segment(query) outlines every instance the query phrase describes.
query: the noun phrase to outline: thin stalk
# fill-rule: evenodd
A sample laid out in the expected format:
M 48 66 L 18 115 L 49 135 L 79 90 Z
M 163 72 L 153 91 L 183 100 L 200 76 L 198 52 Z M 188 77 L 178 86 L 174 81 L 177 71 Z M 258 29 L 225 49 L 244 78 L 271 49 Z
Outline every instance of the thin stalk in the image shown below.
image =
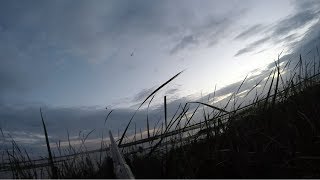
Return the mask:
M 269 99 L 272 88 L 273 83 L 275 75 L 276 70 L 275 70 L 272 78 L 271 83 L 269 87 L 268 93 L 265 101 L 264 109 L 266 109 L 266 107 L 268 103 L 268 99 Z
M 280 71 L 279 64 L 278 64 L 275 62 L 277 70 L 278 74 L 277 72 L 277 77 L 276 84 L 273 97 L 272 103 L 272 107 L 274 107 L 277 95 L 279 81 Z
M 155 94 L 151 99 L 148 104 L 147 111 L 147 128 L 148 138 L 150 138 L 150 134 L 149 125 L 149 114 L 148 116 L 149 112 L 149 107 L 151 103 L 155 96 Z
M 52 178 L 55 179 L 57 179 L 58 178 L 57 171 L 54 165 L 53 159 L 50 146 L 49 142 L 48 135 L 45 123 L 43 117 L 42 112 L 40 107 L 40 113 L 42 122 L 45 135 L 46 142 L 48 154 L 49 156 L 49 163 L 51 167 L 52 174 Z

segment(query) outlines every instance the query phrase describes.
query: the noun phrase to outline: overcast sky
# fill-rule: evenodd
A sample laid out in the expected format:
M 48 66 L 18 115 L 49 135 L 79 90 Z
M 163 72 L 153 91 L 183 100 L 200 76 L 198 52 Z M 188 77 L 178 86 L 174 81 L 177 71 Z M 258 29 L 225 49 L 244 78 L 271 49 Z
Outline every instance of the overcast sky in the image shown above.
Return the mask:
M 39 112 L 39 106 L 43 107 L 49 130 L 53 138 L 60 138 L 66 135 L 66 129 L 71 130 L 76 136 L 80 130 L 97 128 L 101 126 L 107 113 L 105 107 L 115 110 L 108 126 L 111 130 L 123 129 L 133 112 L 133 107 L 140 102 L 155 88 L 180 71 L 186 70 L 164 89 L 158 99 L 162 100 L 162 95 L 167 95 L 169 103 L 176 106 L 181 102 L 200 97 L 201 93 L 207 94 L 213 91 L 216 85 L 221 95 L 227 93 L 226 89 L 242 79 L 248 74 L 259 75 L 264 71 L 267 75 L 268 65 L 276 59 L 282 50 L 286 54 L 301 53 L 305 47 L 314 46 L 311 42 L 319 43 L 319 15 L 320 3 L 316 0 L 301 1 L 287 0 L 248 0 L 210 1 L 178 0 L 173 1 L 123 0 L 108 1 L 82 0 L 71 1 L 55 0 L 27 1 L 1 0 L 0 8 L 0 128 L 19 137 L 25 137 L 20 142 L 34 143 L 43 140 Z M 161 112 L 159 109 L 151 112 L 156 119 Z M 139 127 L 145 127 L 143 123 Z

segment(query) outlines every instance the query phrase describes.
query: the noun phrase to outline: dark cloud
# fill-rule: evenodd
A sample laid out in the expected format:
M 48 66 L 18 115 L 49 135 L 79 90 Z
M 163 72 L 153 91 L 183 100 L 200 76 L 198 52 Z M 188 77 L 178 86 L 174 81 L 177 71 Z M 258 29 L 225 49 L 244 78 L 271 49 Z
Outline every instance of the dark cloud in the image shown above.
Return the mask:
M 274 25 L 269 25 L 270 27 L 265 31 L 264 35 L 267 37 L 249 44 L 245 47 L 237 52 L 234 56 L 238 56 L 247 53 L 252 52 L 258 49 L 259 45 L 263 45 L 265 43 L 269 42 L 275 44 L 284 43 L 290 46 L 293 41 L 298 37 L 296 33 L 289 34 L 300 29 L 304 27 L 311 22 L 315 20 L 319 20 L 319 9 L 315 8 L 320 6 L 319 1 L 315 2 L 307 2 L 303 1 L 303 2 L 298 1 L 294 3 L 296 11 L 293 14 L 279 21 Z M 255 25 L 248 29 L 244 31 L 238 35 L 235 39 L 240 40 L 238 39 L 250 37 L 258 33 L 262 32 L 263 29 L 261 25 Z
M 154 86 L 153 88 L 145 89 L 142 90 L 135 95 L 134 94 L 133 101 L 134 102 L 141 102 L 156 89 L 155 88 Z
M 21 66 L 21 64 L 14 64 L 16 63 L 4 55 L 6 53 L 0 53 L 0 103 L 4 103 L 8 101 L 9 100 L 14 101 L 19 98 L 18 95 L 24 95 L 28 92 L 31 91 L 32 88 L 35 84 L 31 82 L 31 78 L 28 73 L 26 73 L 24 69 Z M 9 49 L 5 48 L 7 47 L 1 47 L 0 45 L 0 52 L 4 52 Z M 36 78 L 34 79 L 38 80 L 41 78 Z M 12 56 L 16 56 L 18 55 L 14 55 Z
M 309 56 L 318 56 L 317 52 L 316 51 L 316 47 L 320 48 L 320 20 L 318 20 L 318 22 L 313 26 L 308 29 L 303 38 L 299 43 L 294 43 L 291 45 L 292 49 L 292 53 L 299 54 L 303 54 L 308 53 L 311 49 L 311 53 L 309 53 Z
M 47 106 L 42 108 L 43 115 L 51 142 L 57 142 L 60 140 L 66 140 L 67 136 L 67 131 L 69 131 L 71 137 L 78 137 L 79 133 L 89 132 L 95 128 L 95 132 L 90 136 L 90 139 L 100 138 L 102 132 L 106 133 L 107 130 L 112 130 L 113 134 L 117 134 L 118 129 L 122 132 L 126 126 L 129 120 L 134 113 L 135 109 L 124 108 L 116 109 L 112 112 L 106 122 L 105 126 L 103 125 L 106 117 L 109 111 L 104 108 L 94 108 L 78 107 L 72 108 L 50 107 Z M 29 106 L 25 105 L 23 107 L 7 106 L 0 106 L 0 128 L 7 133 L 11 135 L 14 139 L 18 139 L 22 143 L 32 145 L 43 144 L 43 129 L 40 116 L 39 107 L 32 105 Z M 129 129 L 128 135 L 133 133 L 135 124 L 138 129 L 146 130 L 146 121 L 147 109 L 140 109 L 137 113 Z M 150 125 L 153 127 L 158 119 L 164 115 L 163 106 L 154 106 L 149 108 L 149 117 Z M 168 115 L 171 117 L 180 103 L 184 103 L 188 100 L 186 98 L 176 99 L 177 100 L 168 99 Z
M 310 0 L 304 1 L 298 0 L 294 0 L 293 2 L 295 6 L 295 8 L 297 11 L 308 10 L 319 10 L 320 6 L 320 2 L 317 0 Z
M 19 40 L 15 44 L 19 45 L 23 51 L 26 51 L 23 46 L 28 46 L 32 48 L 37 48 L 44 47 L 43 49 L 55 47 L 60 54 L 90 61 L 105 61 L 114 51 L 114 47 L 123 47 L 124 45 L 135 44 L 143 38 L 151 36 L 164 36 L 169 39 L 177 36 L 179 40 L 172 39 L 174 43 L 178 42 L 170 52 L 174 52 L 184 47 L 187 47 L 186 42 L 193 43 L 195 41 L 187 41 L 186 37 L 192 37 L 195 39 L 213 41 L 215 42 L 217 37 L 222 35 L 223 29 L 230 25 L 230 19 L 238 15 L 242 8 L 238 6 L 235 10 L 230 8 L 232 13 L 228 12 L 222 15 L 212 15 L 214 11 L 209 15 L 196 16 L 196 10 L 205 11 L 210 8 L 215 9 L 214 4 L 224 4 L 219 2 L 209 2 L 198 4 L 191 1 L 186 3 L 167 1 L 156 2 L 140 1 L 110 1 L 106 2 L 96 1 L 70 1 L 66 2 L 50 1 L 35 1 L 23 2 L 9 1 L 3 2 L 0 8 L 0 23 L 11 34 L 6 34 L 14 41 Z M 34 51 L 26 52 L 34 56 Z M 105 44 L 110 41 L 114 42 L 111 44 Z
M 282 39 L 283 42 L 289 43 L 293 42 L 297 37 L 298 39 L 298 34 L 296 33 L 289 35 Z
M 298 57 L 297 55 L 293 54 L 289 54 L 285 55 L 278 60 L 277 59 L 277 63 L 281 63 L 286 62 L 289 60 L 293 60 L 291 59 L 295 60 L 293 58 L 297 59 Z M 274 62 L 270 63 L 267 67 L 267 69 L 272 69 L 276 67 L 276 64 Z M 295 62 L 294 60 L 293 62 Z
M 2 1 L 0 8 L 0 71 L 1 77 L 0 96 L 8 98 L 7 94 L 1 92 L 11 93 L 15 91 L 22 91 L 34 92 L 45 89 L 46 83 L 55 84 L 49 81 L 57 77 L 58 68 L 67 67 L 70 72 L 64 71 L 65 74 L 71 74 L 73 70 L 78 70 L 76 65 L 70 66 L 84 61 L 95 62 L 107 61 L 111 63 L 118 63 L 114 61 L 127 61 L 121 64 L 121 69 L 125 66 L 131 69 L 135 68 L 134 64 L 119 57 L 122 49 L 126 50 L 135 46 L 148 47 L 157 43 L 142 42 L 145 38 L 166 39 L 169 49 L 166 53 L 174 53 L 194 45 L 199 46 L 194 42 L 201 42 L 201 44 L 214 44 L 220 40 L 230 25 L 233 14 L 229 18 L 229 12 L 216 15 L 215 9 L 219 10 L 215 5 L 224 4 L 219 2 L 195 3 L 191 0 L 186 3 L 167 1 L 156 2 L 142 1 L 110 1 L 106 2 L 100 1 L 44 1 L 34 0 L 26 2 L 12 1 Z M 237 8 L 236 12 L 230 7 L 232 11 L 239 14 Z M 198 11 L 204 13 L 198 15 Z
M 0 32 L 4 32 L 5 30 L 4 26 L 0 24 Z
M 204 47 L 210 47 L 215 45 L 219 42 L 226 37 L 231 30 L 232 24 L 241 16 L 246 12 L 244 8 L 240 8 L 235 11 L 218 16 L 212 16 L 205 18 L 201 24 L 191 26 L 186 29 L 189 33 L 178 38 L 178 41 L 170 51 L 170 54 L 174 54 L 178 52 L 187 48 L 203 46 Z
M 0 51 L 12 61 L 22 58 L 32 57 L 34 59 L 28 59 L 29 63 L 34 64 L 40 59 L 45 61 L 49 57 L 57 57 L 70 59 L 75 58 L 77 59 L 98 62 L 109 60 L 110 54 L 114 54 L 117 48 L 114 47 L 122 47 L 139 42 L 139 39 L 147 37 L 149 35 L 167 35 L 173 32 L 177 32 L 178 27 L 177 23 L 181 16 L 168 6 L 168 2 L 128 1 L 110 1 L 106 2 L 96 1 L 74 1 L 64 2 L 58 1 L 31 1 L 27 2 L 5 1 L 1 3 L 0 12 L 0 23 L 5 31 L 0 31 L 0 45 L 12 47 L 13 54 L 21 54 L 21 57 L 14 57 L 6 51 Z M 56 51 L 55 56 L 51 52 Z M 172 21 L 168 20 L 172 17 Z
M 143 89 L 134 95 L 132 99 L 128 102 L 134 103 L 136 103 L 131 107 L 138 107 L 142 101 L 143 102 L 157 87 L 158 86 L 153 86 L 155 87 Z M 167 95 L 172 95 L 169 97 L 174 98 L 172 97 L 176 98 L 177 94 L 181 89 L 181 85 L 173 84 L 166 86 L 162 88 L 158 91 L 156 93 L 156 97 L 166 96 Z M 156 98 L 152 101 L 156 101 L 157 98 Z M 128 101 L 128 99 L 124 99 L 126 100 Z M 162 103 L 162 98 L 161 101 Z
M 180 91 L 180 89 L 178 88 L 172 88 L 168 90 L 164 93 L 166 94 L 173 95 Z
M 278 24 L 274 27 L 274 31 L 272 33 L 272 37 L 277 38 L 282 37 L 286 35 L 290 32 L 298 29 L 305 26 L 307 24 L 311 21 L 315 19 L 318 19 L 318 12 L 317 12 L 310 10 L 304 10 L 306 11 L 299 12 L 277 23 Z
M 209 21 L 209 22 L 206 27 L 208 28 L 208 31 L 209 33 L 207 37 L 208 41 L 208 47 L 210 47 L 216 45 L 228 35 L 230 35 L 228 33 L 232 31 L 231 28 L 234 22 L 246 12 L 246 9 L 241 9 L 241 8 L 236 11 L 232 12 L 218 20 L 213 19 Z
M 10 91 L 14 90 L 14 91 L 19 89 L 21 85 L 18 81 L 22 78 L 16 78 L 9 72 L 0 71 L 0 81 L 2 84 L 0 89 L 0 93 L 2 94 L 7 92 L 9 91 L 10 93 Z
M 197 45 L 198 44 L 198 40 L 192 35 L 188 35 L 190 36 L 186 36 L 182 38 L 180 42 L 173 47 L 173 49 L 171 49 L 170 54 L 173 54 L 177 52 L 193 45 Z
M 257 49 L 262 45 L 271 39 L 270 37 L 266 37 L 264 38 L 263 38 L 251 43 L 244 48 L 239 50 L 234 56 L 239 56 L 246 53 L 251 52 Z
M 261 24 L 257 24 L 255 25 L 254 25 L 250 27 L 246 30 L 237 35 L 234 39 L 237 40 L 243 40 L 258 34 L 259 33 L 263 31 L 265 27 Z

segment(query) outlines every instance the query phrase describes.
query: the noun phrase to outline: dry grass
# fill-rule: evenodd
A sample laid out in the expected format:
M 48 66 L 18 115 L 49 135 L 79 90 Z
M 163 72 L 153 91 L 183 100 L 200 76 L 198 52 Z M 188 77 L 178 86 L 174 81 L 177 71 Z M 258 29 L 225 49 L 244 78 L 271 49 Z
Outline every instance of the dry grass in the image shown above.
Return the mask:
M 163 87 L 178 76 L 181 72 L 170 79 L 150 94 L 142 103 L 129 121 L 119 140 L 119 147 L 123 148 L 126 160 L 136 178 L 320 178 L 320 172 L 320 90 L 320 66 L 316 67 L 316 59 L 309 63 L 300 56 L 297 64 L 289 71 L 291 59 L 281 68 L 279 61 L 281 55 L 275 63 L 275 67 L 270 72 L 264 83 L 260 94 L 257 89 L 262 80 L 248 90 L 243 99 L 256 90 L 256 94 L 250 105 L 244 106 L 244 102 L 239 102 L 240 98 L 237 96 L 246 81 L 247 75 L 238 88 L 228 99 L 225 105 L 221 108 L 209 103 L 210 96 L 207 103 L 198 101 L 180 104 L 171 119 L 167 117 L 165 98 L 165 119 L 163 124 L 158 120 L 151 135 L 148 113 L 146 122 L 147 130 L 147 138 L 142 140 L 142 132 L 140 140 L 136 140 L 136 127 L 133 143 L 123 143 L 133 118 L 142 105 L 149 100 L 148 109 L 156 93 Z M 71 146 L 68 133 L 69 145 L 67 149 L 61 149 L 60 144 L 57 144 L 60 156 L 65 152 L 70 155 L 67 160 L 59 160 L 51 154 L 47 130 L 41 113 L 48 152 L 47 165 L 43 167 L 37 167 L 37 163 L 29 158 L 28 153 L 24 151 L 12 140 L 12 149 L 5 152 L 10 161 L 1 168 L 11 172 L 13 178 L 41 178 L 45 177 L 56 178 L 114 178 L 112 162 L 108 154 L 104 154 L 105 146 L 101 143 L 99 160 L 94 159 L 86 149 L 85 142 L 92 131 L 83 137 L 81 146 L 77 149 Z M 197 113 L 201 113 L 203 118 L 200 122 L 193 119 Z M 290 76 L 282 76 L 285 69 Z M 105 121 L 107 120 L 112 111 L 110 111 Z M 193 108 L 192 104 L 198 105 Z M 267 90 L 266 95 L 262 93 Z M 198 112 L 202 107 L 202 112 Z

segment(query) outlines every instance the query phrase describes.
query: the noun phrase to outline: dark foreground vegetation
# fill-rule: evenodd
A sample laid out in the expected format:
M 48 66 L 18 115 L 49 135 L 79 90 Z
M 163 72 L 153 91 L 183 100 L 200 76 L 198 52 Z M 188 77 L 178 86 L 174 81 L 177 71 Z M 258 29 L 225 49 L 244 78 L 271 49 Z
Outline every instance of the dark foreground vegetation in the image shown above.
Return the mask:
M 233 105 L 233 109 L 219 108 L 209 104 L 201 103 L 194 111 L 203 113 L 203 119 L 198 128 L 187 131 L 183 130 L 191 125 L 192 116 L 187 116 L 188 108 L 187 103 L 182 109 L 181 113 L 169 121 L 167 127 L 159 131 L 160 139 L 146 143 L 150 145 L 147 149 L 138 144 L 127 147 L 123 147 L 126 160 L 136 178 L 320 178 L 320 81 L 319 68 L 315 62 L 303 63 L 301 56 L 294 69 L 287 70 L 287 75 L 290 71 L 290 76 L 282 77 L 281 73 L 289 66 L 290 60 L 283 67 L 276 61 L 274 69 L 270 74 L 263 87 L 267 92 L 264 97 L 256 96 L 251 105 L 242 109 L 233 102 L 240 88 L 230 98 L 226 105 Z M 52 157 L 49 144 L 47 139 L 49 162 L 45 168 L 36 170 L 36 163 L 28 158 L 28 154 L 22 150 L 13 142 L 13 150 L 7 152 L 10 162 L 8 167 L 13 178 L 39 178 L 46 176 L 42 171 L 48 172 L 46 177 L 57 178 L 115 178 L 113 171 L 112 160 L 109 156 L 98 159 L 91 158 L 84 148 L 77 151 L 70 144 L 67 153 L 78 153 L 79 155 L 70 159 L 59 162 Z M 201 110 L 202 105 L 213 109 L 211 111 Z M 181 132 L 168 136 L 164 135 L 171 131 Z M 185 124 L 180 123 L 182 118 L 185 118 Z M 24 164 L 18 163 L 25 160 Z M 254 86 L 249 92 L 256 88 Z
M 194 141 L 183 146 L 170 150 L 167 155 L 160 156 L 157 154 L 150 156 L 135 157 L 131 163 L 133 172 L 137 178 L 320 178 L 320 138 L 319 134 L 320 126 L 320 85 L 315 85 L 304 90 L 290 97 L 286 100 L 273 106 L 266 108 L 263 103 L 256 106 L 243 112 L 236 113 L 230 117 L 230 122 L 220 128 L 226 129 L 224 133 L 220 133 L 214 128 L 206 134 L 206 138 L 198 141 Z

